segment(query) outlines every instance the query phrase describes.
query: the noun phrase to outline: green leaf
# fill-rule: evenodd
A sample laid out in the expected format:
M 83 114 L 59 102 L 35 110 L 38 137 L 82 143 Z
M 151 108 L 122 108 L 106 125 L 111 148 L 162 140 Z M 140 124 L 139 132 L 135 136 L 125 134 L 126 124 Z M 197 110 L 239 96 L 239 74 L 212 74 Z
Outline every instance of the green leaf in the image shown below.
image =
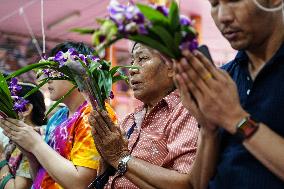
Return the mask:
M 106 95 L 105 94 L 106 99 L 108 98 L 112 89 L 112 78 L 111 73 L 105 71 L 104 73 L 105 75 L 104 88 Z
M 69 31 L 71 32 L 75 32 L 81 34 L 92 34 L 96 31 L 94 29 L 88 28 L 74 28 Z
M 113 84 L 117 82 L 118 81 L 123 80 L 128 83 L 128 77 L 125 75 L 116 75 L 118 76 L 114 76 L 112 79 Z
M 104 84 L 105 79 L 105 75 L 103 71 L 99 71 L 98 74 L 98 85 L 101 90 Z
M 151 31 L 157 35 L 162 41 L 167 48 L 172 50 L 174 47 L 174 40 L 172 35 L 171 37 L 171 34 L 163 27 L 156 25 L 154 25 L 154 26 L 150 28 L 150 32 Z
M 152 48 L 157 50 L 171 58 L 176 58 L 176 56 L 171 52 L 172 51 L 168 49 L 159 42 L 154 39 L 151 38 L 151 37 L 140 35 L 136 35 L 134 36 L 130 36 L 129 39 L 134 41 L 137 42 L 144 44 Z
M 19 117 L 13 109 L 13 99 L 11 98 L 11 94 L 6 80 L 2 73 L 0 71 L 0 97 L 1 105 L 0 110 L 5 113 L 8 117 L 15 118 Z
M 75 85 L 73 88 L 68 91 L 68 92 L 57 101 L 56 101 L 55 105 L 54 103 L 53 105 L 48 111 L 46 114 L 46 118 L 52 111 L 53 110 L 64 100 L 64 99 L 70 95 L 73 91 L 74 89 L 75 91 L 76 87 Z
M 91 73 L 87 65 L 78 57 L 78 60 L 79 62 L 85 70 L 87 73 L 89 77 L 91 75 Z
M 0 90 L 0 96 L 1 102 L 5 104 L 7 108 L 8 107 L 10 109 L 14 108 L 13 107 L 13 102 L 11 98 L 11 95 L 7 95 L 3 88 L 2 87 L 1 85 Z
M 102 93 L 101 89 L 98 85 L 98 79 L 96 79 L 95 78 L 93 74 L 87 81 L 89 84 L 90 89 L 89 93 L 91 93 L 93 98 L 94 96 L 96 100 L 99 107 L 100 108 L 104 110 L 105 110 L 105 106 L 104 101 L 105 98 L 102 97 Z M 97 73 L 97 78 L 98 78 L 100 73 L 98 70 Z M 95 109 L 96 107 L 94 106 L 93 108 Z
M 34 64 L 29 65 L 22 68 L 14 72 L 8 76 L 7 75 L 6 80 L 8 80 L 14 77 L 16 77 L 22 74 L 32 70 L 38 68 L 48 65 L 54 65 L 55 63 L 56 62 L 49 61 L 46 61 L 42 62 Z
M 169 27 L 169 21 L 167 17 L 157 10 L 156 10 L 153 8 L 147 5 L 139 4 L 137 4 L 137 6 L 144 16 L 150 21 L 154 24 L 160 24 L 167 27 L 168 25 Z
M 10 112 L 10 108 L 8 108 L 1 100 L 0 103 L 0 107 L 1 105 L 0 111 L 6 114 L 8 113 L 6 112 Z
M 182 32 L 186 32 L 189 36 L 191 38 L 195 38 L 198 34 L 196 30 L 195 31 L 194 27 L 188 26 L 182 26 L 181 29 Z
M 9 90 L 7 82 L 5 78 L 1 72 L 0 73 L 0 86 L 4 93 L 9 97 L 11 98 L 7 99 L 5 99 L 12 103 L 12 98 L 10 97 L 11 95 L 10 90 Z
M 175 40 L 174 44 L 175 42 L 174 48 L 175 50 L 174 51 L 177 56 L 177 57 L 181 57 L 182 55 L 180 50 L 179 47 L 181 44 L 182 40 L 182 36 L 181 32 L 175 32 L 174 42 Z
M 179 10 L 177 3 L 174 1 L 172 1 L 169 12 L 169 16 L 170 24 L 172 32 L 175 32 L 180 27 L 180 23 Z
M 92 74 L 96 69 L 97 71 L 97 67 L 98 68 L 102 65 L 98 62 L 96 62 L 92 61 L 90 65 L 90 68 L 89 69 Z
M 113 76 L 117 73 L 118 70 L 122 68 L 135 69 L 140 69 L 140 66 L 116 66 L 112 67 L 110 71 L 112 77 Z

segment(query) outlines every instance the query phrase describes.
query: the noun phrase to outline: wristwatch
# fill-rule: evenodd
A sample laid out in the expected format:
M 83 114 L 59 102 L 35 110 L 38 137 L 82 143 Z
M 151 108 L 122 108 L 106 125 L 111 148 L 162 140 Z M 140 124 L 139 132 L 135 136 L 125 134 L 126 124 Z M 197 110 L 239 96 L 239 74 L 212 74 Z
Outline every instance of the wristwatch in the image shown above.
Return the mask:
M 258 129 L 259 128 L 259 124 L 258 122 L 254 120 L 249 116 L 244 118 L 238 123 L 236 127 L 237 129 L 237 134 L 243 138 L 243 139 L 247 139 L 251 137 Z
M 127 165 L 128 161 L 132 158 L 131 155 L 126 155 L 128 156 L 123 157 L 120 161 L 118 165 L 117 170 L 119 175 L 124 175 L 127 170 Z

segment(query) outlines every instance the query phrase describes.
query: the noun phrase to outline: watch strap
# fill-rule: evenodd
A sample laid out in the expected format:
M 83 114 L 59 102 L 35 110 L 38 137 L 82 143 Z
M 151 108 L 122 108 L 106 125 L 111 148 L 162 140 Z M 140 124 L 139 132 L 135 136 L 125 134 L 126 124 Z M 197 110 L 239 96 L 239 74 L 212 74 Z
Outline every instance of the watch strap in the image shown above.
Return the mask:
M 247 139 L 254 135 L 256 131 L 257 131 L 259 127 L 259 123 L 251 118 L 252 117 L 246 117 L 244 118 L 238 123 L 236 127 L 237 129 L 237 133 L 242 136 L 243 139 Z

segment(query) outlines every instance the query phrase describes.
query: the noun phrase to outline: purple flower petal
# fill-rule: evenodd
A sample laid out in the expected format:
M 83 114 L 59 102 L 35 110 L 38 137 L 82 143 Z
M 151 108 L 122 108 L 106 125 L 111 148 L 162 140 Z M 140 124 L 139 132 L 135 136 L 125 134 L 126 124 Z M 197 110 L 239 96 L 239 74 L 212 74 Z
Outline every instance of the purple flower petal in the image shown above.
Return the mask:
M 86 61 L 86 57 L 82 54 L 79 54 L 78 56 L 84 63 Z
M 21 97 L 15 96 L 11 97 L 14 99 L 14 104 L 13 108 L 15 112 L 16 111 L 18 113 L 26 111 L 26 105 L 30 102 Z
M 135 15 L 133 21 L 137 23 L 137 24 L 141 24 L 145 22 L 145 18 L 143 14 L 139 12 L 139 13 Z
M 113 91 L 111 91 L 109 97 L 112 99 L 114 99 L 114 95 Z
M 110 4 L 108 8 L 110 14 L 110 18 L 117 26 L 119 32 L 125 36 L 127 36 L 130 34 L 141 33 L 143 34 L 147 32 L 144 26 L 149 23 L 145 23 L 148 22 L 138 8 L 133 2 L 130 2 L 130 5 L 127 6 L 119 4 L 117 0 L 111 0 Z
M 167 7 L 163 6 L 156 6 L 156 10 L 157 10 L 163 14 L 163 15 L 168 16 L 169 13 L 169 9 Z
M 96 56 L 92 55 L 87 55 L 87 59 L 89 59 L 96 62 L 100 61 L 100 58 Z
M 49 69 L 43 69 L 42 71 L 47 77 L 51 77 L 51 70 Z
M 179 46 L 180 50 L 186 50 L 186 49 L 191 51 L 191 52 L 198 48 L 198 43 L 197 39 L 195 39 L 191 40 L 185 41 Z
M 74 55 L 78 56 L 79 55 L 74 48 L 69 48 L 71 49 L 68 49 L 67 53 L 68 53 L 73 56 L 76 56 Z
M 138 27 L 138 33 L 141 34 L 146 34 L 144 35 L 148 34 L 148 30 L 146 28 L 144 24 L 139 24 Z
M 9 89 L 12 96 L 14 96 L 18 94 L 22 89 L 23 88 L 19 85 L 18 84 L 18 80 L 16 78 L 12 78 L 12 79 L 9 84 Z
M 191 20 L 187 17 L 183 15 L 181 15 L 180 18 L 180 24 L 184 26 L 188 26 L 192 25 Z
M 106 36 L 104 35 L 100 35 L 99 38 L 99 42 L 102 43 L 106 40 Z
M 64 53 L 62 51 L 58 51 L 60 52 L 57 52 L 53 60 L 59 62 L 63 59 L 64 59 Z

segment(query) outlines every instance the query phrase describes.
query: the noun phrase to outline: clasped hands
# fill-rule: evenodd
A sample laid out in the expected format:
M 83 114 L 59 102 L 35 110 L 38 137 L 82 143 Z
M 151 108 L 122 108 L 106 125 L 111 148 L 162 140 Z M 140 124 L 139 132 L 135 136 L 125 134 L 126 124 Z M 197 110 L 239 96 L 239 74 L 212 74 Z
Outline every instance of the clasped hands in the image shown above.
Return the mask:
M 39 130 L 36 128 L 34 128 L 19 120 L 8 118 L 4 119 L 0 119 L 0 127 L 3 128 L 4 132 L 3 132 L 7 137 L 25 150 L 29 152 L 32 152 L 35 148 L 38 144 L 39 146 L 41 142 L 44 142 L 41 137 L 41 135 L 35 130 Z
M 106 162 L 115 168 L 117 168 L 118 165 L 120 160 L 127 155 L 131 154 L 130 153 L 128 149 L 128 142 L 120 128 L 113 123 L 109 117 L 106 111 L 97 110 L 95 110 L 90 114 L 89 118 L 89 122 L 92 127 L 92 133 L 96 146 L 97 149 L 100 154 L 105 162 Z
M 223 128 L 232 134 L 236 133 L 236 127 L 235 127 L 240 120 L 249 114 L 241 107 L 237 88 L 235 83 L 227 72 L 215 67 L 203 54 L 196 50 L 192 53 L 188 51 L 184 51 L 183 54 L 184 58 L 179 61 L 174 61 L 175 77 L 175 83 L 180 91 L 183 104 L 197 120 L 201 126 L 211 131 L 216 131 L 219 126 Z

